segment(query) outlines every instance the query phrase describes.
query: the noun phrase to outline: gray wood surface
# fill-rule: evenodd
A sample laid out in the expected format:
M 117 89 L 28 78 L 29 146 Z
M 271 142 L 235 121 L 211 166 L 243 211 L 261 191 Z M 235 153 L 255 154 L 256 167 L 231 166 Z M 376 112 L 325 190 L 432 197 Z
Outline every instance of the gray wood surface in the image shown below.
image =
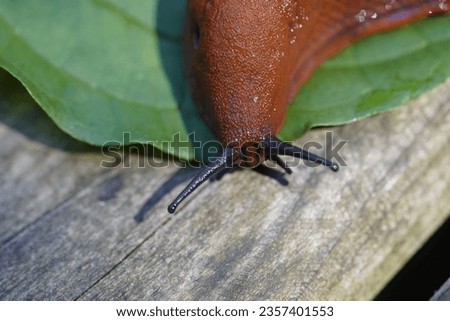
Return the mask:
M 450 301 L 450 277 L 442 286 L 433 296 L 431 299 L 431 300 L 436 301 Z
M 372 299 L 450 214 L 450 170 L 450 81 L 429 93 L 393 111 L 343 126 L 311 131 L 295 143 L 300 146 L 309 141 L 325 142 L 325 131 L 333 131 L 334 141 L 349 140 L 341 152 L 348 166 L 335 173 L 323 168 L 295 167 L 291 176 L 279 176 L 278 180 L 247 170 L 227 174 L 219 181 L 209 182 L 181 207 L 176 215 L 169 215 L 166 210 L 168 204 L 195 173 L 195 169 L 181 169 L 173 164 L 165 168 L 139 167 L 136 153 L 129 156 L 130 167 L 101 168 L 100 164 L 105 158 L 98 149 L 79 143 L 61 132 L 17 85 L 1 75 L 0 112 L 0 300 L 227 300 Z

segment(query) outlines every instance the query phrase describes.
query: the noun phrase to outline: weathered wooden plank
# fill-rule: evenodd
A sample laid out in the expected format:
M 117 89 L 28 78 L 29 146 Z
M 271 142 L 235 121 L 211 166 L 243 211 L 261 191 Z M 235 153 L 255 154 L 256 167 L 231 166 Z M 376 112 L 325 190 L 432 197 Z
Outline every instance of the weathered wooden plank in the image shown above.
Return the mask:
M 117 265 L 157 228 L 172 217 L 165 212 L 166 204 L 161 203 L 147 215 L 142 211 L 148 195 L 154 195 L 156 200 L 173 186 L 189 177 L 189 171 L 172 180 L 159 191 L 161 185 L 171 174 L 175 168 L 157 169 L 139 167 L 137 161 L 131 160 L 129 169 L 121 167 L 109 169 L 100 166 L 102 160 L 107 160 L 97 148 L 86 147 L 60 132 L 37 106 L 33 105 L 28 98 L 24 106 L 8 94 L 10 89 L 2 91 L 0 131 L 2 137 L 0 141 L 1 161 L 1 175 L 0 212 L 2 240 L 0 247 L 0 299 L 74 299 Z M 137 224 L 140 219 L 149 217 L 141 224 Z M 25 93 L 23 89 L 17 93 L 20 97 Z
M 137 251 L 82 297 L 84 299 L 107 299 L 113 297 L 124 299 L 371 299 L 443 220 L 448 213 L 449 174 L 446 168 L 449 160 L 449 117 L 448 98 L 431 102 L 431 95 L 406 108 L 372 119 L 334 130 L 337 138 L 350 140 L 344 152 L 349 166 L 336 175 L 322 169 L 297 168 L 288 187 L 281 187 L 269 179 L 250 172 L 236 173 L 205 189 L 199 197 L 186 205 L 176 219 L 170 221 Z M 302 140 L 323 141 L 323 131 L 316 131 Z
M 0 72 L 0 161 L 2 173 L 0 177 L 0 245 L 38 219 L 54 206 L 70 198 L 98 173 L 105 170 L 98 166 L 101 156 L 97 149 L 75 141 L 66 135 L 50 121 L 17 81 L 12 81 L 11 76 L 7 76 L 5 72 Z M 78 173 L 76 175 L 65 175 L 70 171 Z
M 100 168 L 101 155 L 94 151 L 68 151 L 73 141 L 56 148 L 62 138 L 56 138 L 56 143 L 48 143 L 44 129 L 40 139 L 24 134 L 24 126 L 11 126 L 17 119 L 13 112 L 6 114 L 15 121 L 0 121 L 1 137 L 18 136 L 14 142 L 0 141 L 1 150 L 8 145 L 11 151 L 5 154 L 16 160 L 31 158 L 28 162 L 10 161 L 2 165 L 1 182 L 10 180 L 11 169 L 15 167 L 13 178 L 25 168 L 30 179 L 0 193 L 0 204 L 8 204 L 9 211 L 1 216 L 4 232 L 17 225 L 0 248 L 0 299 L 337 299 L 371 299 L 445 219 L 449 212 L 450 174 L 447 168 L 450 158 L 450 81 L 438 89 L 399 109 L 362 121 L 333 129 L 334 140 L 350 140 L 342 151 L 348 165 L 335 174 L 326 169 L 299 167 L 286 179 L 290 184 L 282 187 L 277 181 L 250 171 L 239 171 L 208 184 L 174 216 L 167 214 L 166 206 L 194 171 L 189 169 L 180 171 L 173 165 L 166 168 L 139 168 L 135 159 L 129 168 Z M 311 131 L 297 143 L 312 141 L 324 142 L 327 129 Z M 19 198 L 25 186 L 30 184 L 31 205 Z M 34 173 L 32 166 L 46 175 Z M 85 173 L 84 179 L 76 179 Z

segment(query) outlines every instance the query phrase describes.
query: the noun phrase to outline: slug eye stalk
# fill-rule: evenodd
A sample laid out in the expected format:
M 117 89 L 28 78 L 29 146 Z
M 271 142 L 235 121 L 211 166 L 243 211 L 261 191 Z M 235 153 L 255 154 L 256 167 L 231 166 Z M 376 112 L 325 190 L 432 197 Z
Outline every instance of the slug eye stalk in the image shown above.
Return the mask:
M 269 158 L 274 159 L 277 164 L 286 169 L 286 164 L 278 162 L 280 161 L 283 162 L 279 159 L 278 155 L 284 155 L 291 156 L 317 163 L 328 167 L 335 172 L 339 170 L 338 164 L 331 161 L 327 159 L 306 151 L 296 146 L 290 144 L 281 140 L 276 137 L 269 136 L 264 142 L 266 147 L 269 151 Z
M 328 167 L 334 171 L 338 171 L 339 167 L 338 164 L 285 142 L 275 137 L 268 137 L 263 143 L 264 152 L 267 158 L 275 162 L 286 171 L 286 173 L 291 174 L 292 170 L 287 165 L 278 155 L 286 155 L 296 157 L 318 163 Z M 233 166 L 234 148 L 225 148 L 222 155 L 213 162 L 205 167 L 184 189 L 168 207 L 168 213 L 174 213 L 181 202 L 185 199 L 202 184 L 211 177 L 221 172 L 228 167 Z
M 231 166 L 233 158 L 233 148 L 225 148 L 224 152 L 220 157 L 210 164 L 205 167 L 185 188 L 177 197 L 168 207 L 168 213 L 174 213 L 181 202 L 207 180 L 214 175 L 224 170 L 227 166 Z

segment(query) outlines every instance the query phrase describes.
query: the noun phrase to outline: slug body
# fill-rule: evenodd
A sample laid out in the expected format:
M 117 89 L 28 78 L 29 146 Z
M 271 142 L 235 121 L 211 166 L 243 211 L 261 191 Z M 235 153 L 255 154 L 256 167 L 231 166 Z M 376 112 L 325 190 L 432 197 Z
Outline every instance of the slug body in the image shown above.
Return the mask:
M 212 175 L 228 166 L 255 167 L 269 158 L 288 170 L 277 155 L 290 155 L 307 159 L 323 164 L 334 170 L 338 168 L 336 164 L 281 141 L 275 137 L 282 125 L 288 104 L 316 67 L 323 61 L 357 39 L 373 33 L 398 27 L 433 14 L 447 13 L 450 4 L 444 0 L 188 0 L 184 39 L 185 61 L 185 70 L 199 113 L 224 147 L 224 154 L 195 179 L 189 185 L 169 207 L 169 212 L 174 212 L 178 204 L 199 185 Z

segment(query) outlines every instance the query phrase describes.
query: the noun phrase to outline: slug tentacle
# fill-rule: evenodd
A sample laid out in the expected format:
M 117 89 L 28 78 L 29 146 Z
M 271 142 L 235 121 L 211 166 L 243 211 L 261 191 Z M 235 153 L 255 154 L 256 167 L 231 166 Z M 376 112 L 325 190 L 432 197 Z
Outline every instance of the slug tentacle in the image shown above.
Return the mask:
M 222 171 L 226 168 L 232 165 L 233 157 L 233 148 L 225 148 L 223 154 L 210 164 L 203 169 L 185 188 L 177 197 L 168 207 L 168 213 L 174 213 L 179 204 L 202 184 L 212 176 Z
M 271 154 L 273 155 L 269 155 L 269 159 L 271 160 L 277 164 L 282 168 L 284 169 L 287 174 L 292 174 L 292 170 L 287 166 L 286 162 L 285 162 L 276 154 Z
M 265 142 L 266 148 L 268 148 L 271 155 L 277 154 L 278 155 L 286 155 L 296 157 L 314 162 L 328 167 L 332 170 L 336 172 L 339 168 L 338 164 L 319 156 L 304 150 L 300 148 L 283 141 L 273 136 L 269 136 Z
M 287 165 L 278 155 L 284 155 L 296 157 L 314 162 L 328 167 L 332 170 L 336 172 L 339 168 L 338 164 L 283 141 L 273 136 L 269 136 L 263 141 L 262 146 L 266 158 L 274 162 L 284 169 L 287 174 L 291 174 L 292 170 Z M 174 213 L 181 202 L 186 198 L 202 184 L 211 177 L 222 172 L 226 169 L 235 166 L 240 166 L 240 163 L 234 163 L 238 159 L 233 159 L 239 155 L 239 149 L 228 147 L 224 149 L 223 154 L 214 161 L 205 167 L 185 188 L 168 207 L 169 213 Z M 260 166 L 262 166 L 263 159 L 260 159 L 258 166 L 254 167 L 256 169 Z

